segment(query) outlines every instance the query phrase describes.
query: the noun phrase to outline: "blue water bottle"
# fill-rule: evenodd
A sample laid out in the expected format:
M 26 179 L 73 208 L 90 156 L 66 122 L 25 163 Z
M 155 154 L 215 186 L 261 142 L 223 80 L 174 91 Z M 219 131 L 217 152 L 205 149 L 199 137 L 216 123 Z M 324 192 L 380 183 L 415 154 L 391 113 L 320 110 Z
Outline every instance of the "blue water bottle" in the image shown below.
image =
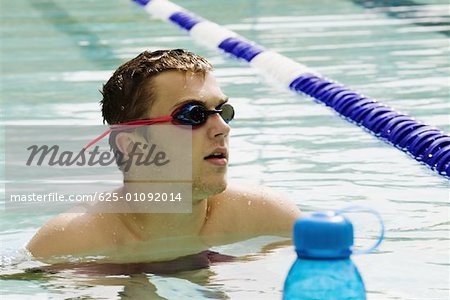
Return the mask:
M 363 281 L 358 270 L 350 258 L 351 254 L 372 252 L 381 242 L 384 235 L 384 227 L 380 217 L 376 212 L 372 211 L 380 220 L 382 228 L 380 238 L 375 245 L 368 250 L 360 251 L 353 251 L 353 225 L 342 213 L 356 209 L 350 208 L 338 212 L 334 211 L 317 212 L 297 220 L 294 226 L 293 240 L 298 257 L 288 274 L 284 285 L 283 300 L 362 300 L 366 299 L 365 289 Z

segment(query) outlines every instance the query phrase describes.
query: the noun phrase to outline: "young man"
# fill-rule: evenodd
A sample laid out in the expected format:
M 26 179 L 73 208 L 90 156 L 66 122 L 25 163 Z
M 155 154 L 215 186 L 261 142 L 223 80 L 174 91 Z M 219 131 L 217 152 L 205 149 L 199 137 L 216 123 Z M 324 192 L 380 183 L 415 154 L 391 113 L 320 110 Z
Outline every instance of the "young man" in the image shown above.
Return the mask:
M 163 123 L 169 115 L 183 124 L 194 125 L 192 130 L 185 134 L 192 134 L 192 213 L 67 213 L 58 215 L 42 227 L 29 243 L 27 247 L 34 256 L 43 260 L 48 260 L 53 257 L 68 255 L 84 256 L 103 255 L 106 261 L 128 263 L 139 262 L 164 261 L 201 252 L 215 245 L 231 243 L 262 235 L 278 235 L 290 237 L 293 223 L 300 213 L 296 206 L 277 194 L 266 189 L 237 186 L 228 183 L 226 178 L 229 155 L 228 141 L 230 130 L 229 122 L 233 117 L 234 111 L 212 75 L 212 67 L 204 58 L 189 52 L 177 49 L 145 52 L 119 67 L 103 88 L 102 112 L 105 121 L 110 125 L 127 123 L 138 120 L 158 120 Z M 118 131 L 111 136 L 116 147 L 125 157 L 130 154 L 134 142 L 130 133 Z M 126 173 L 124 185 L 113 192 L 120 197 L 134 191 L 133 185 L 128 182 Z

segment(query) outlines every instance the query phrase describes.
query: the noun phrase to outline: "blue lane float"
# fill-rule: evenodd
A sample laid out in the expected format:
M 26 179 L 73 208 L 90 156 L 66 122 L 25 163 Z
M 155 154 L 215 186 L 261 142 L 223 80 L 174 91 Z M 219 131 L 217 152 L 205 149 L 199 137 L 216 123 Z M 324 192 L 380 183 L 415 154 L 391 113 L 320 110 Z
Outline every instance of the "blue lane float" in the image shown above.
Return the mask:
M 377 101 L 350 89 L 336 82 L 327 79 L 306 66 L 261 46 L 240 36 L 236 33 L 207 20 L 167 0 L 132 0 L 144 8 L 153 17 L 171 22 L 189 32 L 191 36 L 199 42 L 207 46 L 217 48 L 233 56 L 247 61 L 252 67 L 256 68 L 297 92 L 308 95 L 330 107 L 351 122 L 363 127 L 376 136 L 404 151 L 442 175 L 450 179 L 450 136 L 445 134 L 439 129 L 416 120 L 409 116 L 399 113 Z

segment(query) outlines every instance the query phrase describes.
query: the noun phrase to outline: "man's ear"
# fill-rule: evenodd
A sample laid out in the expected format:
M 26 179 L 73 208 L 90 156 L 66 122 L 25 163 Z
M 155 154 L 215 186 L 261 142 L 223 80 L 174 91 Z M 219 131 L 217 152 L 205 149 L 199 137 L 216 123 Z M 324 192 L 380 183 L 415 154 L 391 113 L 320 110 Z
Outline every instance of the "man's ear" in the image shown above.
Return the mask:
M 125 156 L 129 156 L 129 155 L 133 148 L 134 142 L 135 144 L 134 138 L 135 138 L 133 134 L 131 133 L 125 132 L 121 132 L 116 135 L 115 140 L 115 144 L 118 150 Z

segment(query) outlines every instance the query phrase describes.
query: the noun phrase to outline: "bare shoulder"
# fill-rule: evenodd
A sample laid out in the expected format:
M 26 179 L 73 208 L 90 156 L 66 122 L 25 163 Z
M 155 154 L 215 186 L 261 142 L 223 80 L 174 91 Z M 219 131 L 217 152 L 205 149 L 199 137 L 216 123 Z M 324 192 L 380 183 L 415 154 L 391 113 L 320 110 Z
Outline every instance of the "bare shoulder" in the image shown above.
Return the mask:
M 93 252 L 100 249 L 109 244 L 113 241 L 105 232 L 107 226 L 104 218 L 110 218 L 107 213 L 105 216 L 100 214 L 78 213 L 64 213 L 55 217 L 42 226 L 28 244 L 27 248 L 33 256 L 44 259 L 53 256 L 59 256 L 73 254 L 80 254 Z
M 300 217 L 300 210 L 296 205 L 280 192 L 265 187 L 234 184 L 232 184 L 222 193 L 208 199 L 210 203 L 211 217 L 214 227 L 223 232 L 230 231 L 238 231 L 251 234 L 260 235 L 277 235 L 290 236 L 293 224 L 296 218 Z

